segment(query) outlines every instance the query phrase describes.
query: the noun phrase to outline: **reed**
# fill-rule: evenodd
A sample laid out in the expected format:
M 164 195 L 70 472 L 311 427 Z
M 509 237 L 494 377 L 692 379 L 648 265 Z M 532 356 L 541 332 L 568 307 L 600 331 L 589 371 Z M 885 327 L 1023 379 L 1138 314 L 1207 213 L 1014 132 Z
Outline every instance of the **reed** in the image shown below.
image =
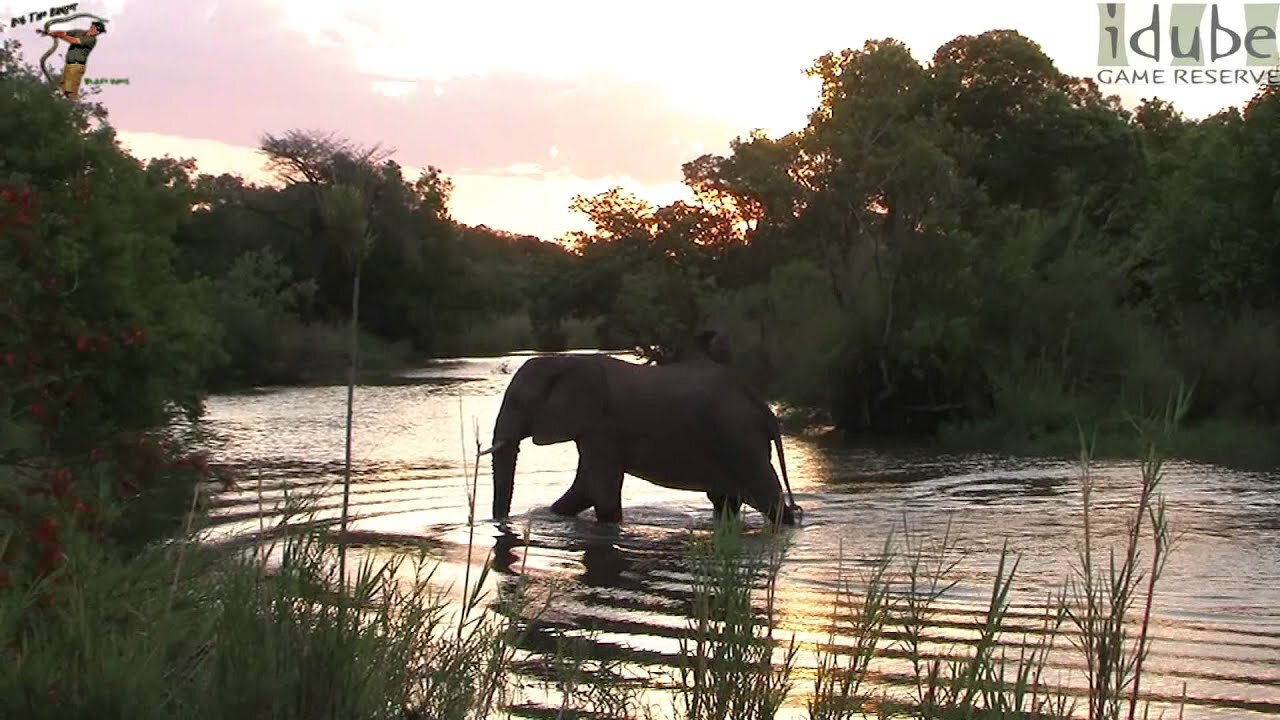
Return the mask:
M 847 573 L 843 541 L 840 545 L 837 563 L 838 580 L 827 643 L 818 648 L 813 694 L 807 701 L 808 716 L 814 720 L 848 720 L 863 716 L 872 700 L 872 694 L 866 689 L 870 665 L 880 646 L 892 609 L 888 575 L 894 560 L 892 533 L 886 540 L 880 558 L 876 561 L 864 583 L 866 588 L 859 598 Z M 852 648 L 837 647 L 837 637 L 842 631 L 851 639 Z
M 1104 561 L 1100 561 L 1092 519 L 1093 497 L 1097 490 L 1088 450 L 1082 450 L 1080 464 L 1081 497 L 1084 510 L 1083 539 L 1071 584 L 1072 595 L 1069 616 L 1079 632 L 1073 639 L 1084 658 L 1089 690 L 1089 720 L 1118 720 L 1127 713 L 1128 720 L 1135 719 L 1140 700 L 1143 664 L 1150 651 L 1149 625 L 1157 584 L 1174 542 L 1161 489 L 1164 450 L 1169 446 L 1189 406 L 1190 394 L 1181 387 L 1169 402 L 1162 416 L 1132 421 L 1145 441 L 1136 504 L 1127 522 L 1126 541 L 1118 558 L 1114 548 L 1107 550 Z M 1142 619 L 1134 636 L 1132 615 L 1137 604 Z M 1141 547 L 1147 539 L 1151 544 L 1151 556 L 1145 558 Z
M 692 607 L 687 635 L 681 638 L 680 684 L 677 699 L 681 717 L 697 720 L 718 720 L 747 717 L 767 720 L 774 717 L 792 689 L 791 674 L 799 647 L 794 637 L 784 647 L 774 639 L 775 584 L 782 560 L 777 543 L 768 543 L 764 549 L 745 547 L 741 516 L 718 521 L 710 536 L 695 537 L 690 546 L 690 563 L 692 571 Z M 757 584 L 762 577 L 765 585 L 762 617 L 757 614 L 755 604 Z M 780 650 L 781 659 L 775 659 L 775 650 Z

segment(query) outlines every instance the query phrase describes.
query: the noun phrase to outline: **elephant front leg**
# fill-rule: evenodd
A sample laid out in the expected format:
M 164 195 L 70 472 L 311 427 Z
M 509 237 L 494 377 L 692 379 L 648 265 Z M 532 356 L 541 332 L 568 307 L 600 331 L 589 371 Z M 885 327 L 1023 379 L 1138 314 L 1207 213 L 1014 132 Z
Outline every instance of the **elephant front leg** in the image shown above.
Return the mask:
M 578 469 L 573 483 L 563 496 L 552 505 L 553 512 L 566 516 L 576 516 L 586 509 L 594 506 L 598 522 L 618 523 L 622 521 L 621 495 L 624 473 L 622 457 L 615 444 L 605 439 L 581 439 L 576 443 L 579 451 Z
M 708 498 L 712 501 L 714 515 L 717 520 L 726 520 L 736 517 L 740 513 L 742 502 L 740 498 L 708 493 Z
M 624 475 L 624 464 L 622 450 L 614 439 L 602 432 L 579 441 L 580 467 L 580 483 L 584 493 L 594 507 L 597 521 L 603 523 L 620 523 L 622 519 L 621 494 Z

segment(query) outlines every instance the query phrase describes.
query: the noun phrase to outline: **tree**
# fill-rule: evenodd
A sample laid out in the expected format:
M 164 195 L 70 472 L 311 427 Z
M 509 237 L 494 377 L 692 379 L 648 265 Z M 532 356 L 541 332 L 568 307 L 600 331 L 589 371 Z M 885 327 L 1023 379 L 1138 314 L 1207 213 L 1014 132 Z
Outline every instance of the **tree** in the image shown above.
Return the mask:
M 374 241 L 366 215 L 366 201 L 359 187 L 345 183 L 329 185 L 323 192 L 321 208 L 330 239 L 345 258 L 352 273 L 352 290 L 346 420 L 345 461 L 341 523 L 340 565 L 339 578 L 345 583 L 346 575 L 347 533 L 351 476 L 354 393 L 358 362 L 359 311 L 361 270 Z
M 372 231 L 381 239 L 365 259 L 362 271 L 365 281 L 365 326 L 376 335 L 389 340 L 409 339 L 417 348 L 427 353 L 462 320 L 464 305 L 456 297 L 464 278 L 456 232 L 446 209 L 452 184 L 434 167 L 427 168 L 413 184 L 406 183 L 400 166 L 389 159 L 390 152 L 375 146 L 366 147 L 314 131 L 291 130 L 280 136 L 266 135 L 261 146 L 272 168 L 284 184 L 270 210 L 278 225 L 291 225 L 285 257 L 302 275 L 316 280 L 316 319 L 332 322 L 344 317 L 349 303 L 348 265 L 333 246 L 325 242 L 325 223 L 322 207 L 325 188 L 343 183 L 359 190 Z
M 791 174 L 800 160 L 800 136 L 794 133 L 776 141 L 757 131 L 745 139 L 739 138 L 732 142 L 728 156 L 705 155 L 683 165 L 685 183 L 693 190 L 703 213 L 716 219 L 714 238 L 704 244 L 717 249 L 717 259 L 733 264 L 719 274 L 726 287 L 736 287 L 767 274 L 768 270 L 785 261 L 787 255 L 786 240 L 799 211 L 798 187 Z
M 1060 199 L 1089 192 L 1101 219 L 1133 184 L 1135 170 L 1141 170 L 1136 139 L 1116 98 L 1103 97 L 1092 79 L 1071 77 L 1058 70 L 1037 44 L 1013 30 L 992 30 L 976 36 L 961 36 L 945 44 L 934 55 L 932 69 L 938 106 L 947 112 L 951 122 L 976 140 L 963 162 L 996 203 L 1038 208 L 1056 207 Z

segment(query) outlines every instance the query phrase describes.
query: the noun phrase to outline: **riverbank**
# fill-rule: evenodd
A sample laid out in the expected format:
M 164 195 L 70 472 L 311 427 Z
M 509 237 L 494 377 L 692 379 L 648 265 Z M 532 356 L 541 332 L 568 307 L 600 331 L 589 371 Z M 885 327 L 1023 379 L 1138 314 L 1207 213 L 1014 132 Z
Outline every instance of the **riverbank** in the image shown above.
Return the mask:
M 1249 471 L 1272 471 L 1280 468 L 1280 427 L 1271 427 L 1248 421 L 1225 419 L 1210 419 L 1195 423 L 1187 423 L 1172 435 L 1167 453 L 1170 458 L 1217 465 L 1227 468 Z M 1026 457 L 1068 459 L 1079 459 L 1082 443 L 1081 427 L 1063 428 L 1031 435 L 1009 432 L 1007 425 L 998 419 L 963 427 L 946 427 L 935 442 L 937 449 L 952 452 L 991 452 Z M 1134 426 L 1127 419 L 1109 419 L 1083 424 L 1085 441 L 1092 444 L 1094 459 L 1137 461 L 1144 450 Z
M 977 421 L 943 425 L 936 436 L 876 436 L 845 432 L 830 424 L 823 412 L 784 407 L 781 420 L 785 431 L 820 437 L 835 443 L 858 443 L 880 448 L 904 447 L 914 449 L 926 448 L 944 453 L 992 453 L 1027 458 L 1078 460 L 1084 444 L 1089 444 L 1092 457 L 1099 460 L 1137 461 L 1145 452 L 1142 436 L 1130 416 L 1105 416 L 1050 428 L 1037 428 L 1000 414 Z M 1163 451 L 1168 458 L 1217 465 L 1225 468 L 1248 471 L 1272 471 L 1280 469 L 1280 428 L 1247 420 L 1215 418 L 1194 422 L 1183 421 L 1165 438 Z

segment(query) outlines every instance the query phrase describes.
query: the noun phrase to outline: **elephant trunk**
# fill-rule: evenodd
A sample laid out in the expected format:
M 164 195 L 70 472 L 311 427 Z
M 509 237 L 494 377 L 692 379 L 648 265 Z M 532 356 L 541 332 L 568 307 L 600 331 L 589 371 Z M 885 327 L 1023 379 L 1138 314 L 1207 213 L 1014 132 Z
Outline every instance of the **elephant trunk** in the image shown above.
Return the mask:
M 510 513 L 514 484 L 514 478 L 520 442 L 527 435 L 526 430 L 527 423 L 510 389 L 505 396 L 494 427 L 493 444 L 486 452 L 492 456 L 493 496 L 493 519 L 498 520 L 507 518 Z
M 496 442 L 492 451 L 493 485 L 493 519 L 498 520 L 507 518 L 510 514 L 514 485 L 514 477 L 518 452 L 518 441 Z

